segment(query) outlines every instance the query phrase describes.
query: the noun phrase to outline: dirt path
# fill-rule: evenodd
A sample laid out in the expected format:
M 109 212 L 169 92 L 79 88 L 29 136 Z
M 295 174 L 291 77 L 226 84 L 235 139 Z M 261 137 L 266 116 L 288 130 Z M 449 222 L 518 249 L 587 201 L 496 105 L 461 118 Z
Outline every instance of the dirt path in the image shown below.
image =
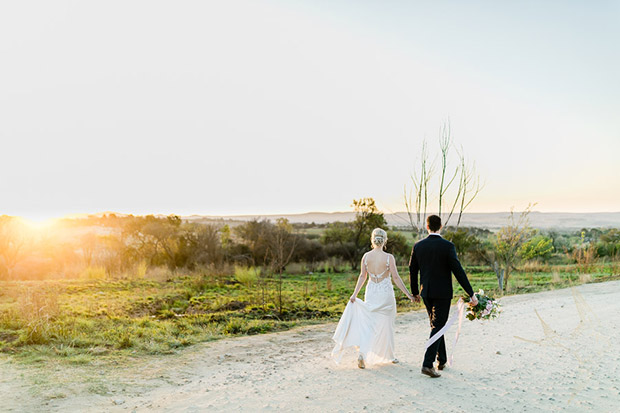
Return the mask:
M 42 369 L 18 365 L 5 356 L 0 359 L 0 411 L 160 411 L 183 412 L 221 411 L 409 411 L 413 410 L 451 412 L 486 410 L 503 411 L 615 411 L 620 402 L 620 280 L 568 289 L 503 298 L 504 313 L 498 320 L 487 322 L 464 321 L 461 337 L 455 353 L 455 364 L 436 380 L 420 375 L 423 344 L 428 334 L 426 313 L 420 312 L 403 314 L 397 317 L 396 349 L 401 364 L 358 370 L 352 354 L 336 366 L 329 357 L 334 324 L 307 327 L 281 333 L 226 340 L 194 346 L 177 355 L 124 362 L 115 367 L 93 365 L 72 367 L 47 365 Z

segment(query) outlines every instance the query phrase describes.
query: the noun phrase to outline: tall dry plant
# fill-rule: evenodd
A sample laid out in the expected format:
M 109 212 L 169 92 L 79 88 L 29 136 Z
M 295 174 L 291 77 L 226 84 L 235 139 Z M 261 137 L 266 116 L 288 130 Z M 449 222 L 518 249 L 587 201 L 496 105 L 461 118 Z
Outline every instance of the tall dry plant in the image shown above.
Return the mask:
M 452 139 L 450 123 L 446 120 L 442 125 L 439 136 L 439 162 L 430 160 L 427 142 L 423 141 L 418 163 L 411 177 L 411 186 L 404 186 L 404 203 L 407 215 L 406 221 L 413 232 L 422 237 L 425 231 L 425 221 L 431 207 L 441 218 L 445 228 L 449 225 L 453 216 L 457 216 L 456 229 L 460 225 L 464 211 L 468 208 L 483 188 L 480 177 L 475 170 L 475 165 L 467 162 L 462 147 L 459 151 L 455 147 Z
M 591 244 L 572 249 L 574 250 L 567 255 L 576 263 L 577 271 L 582 274 L 586 273 L 591 272 L 594 264 L 597 257 L 597 252 L 595 246 Z
M 17 307 L 18 311 L 16 317 L 20 320 L 24 333 L 22 340 L 26 344 L 44 344 L 49 342 L 55 330 L 54 326 L 54 322 L 61 312 L 58 303 L 58 294 L 52 290 L 28 289 L 19 298 Z

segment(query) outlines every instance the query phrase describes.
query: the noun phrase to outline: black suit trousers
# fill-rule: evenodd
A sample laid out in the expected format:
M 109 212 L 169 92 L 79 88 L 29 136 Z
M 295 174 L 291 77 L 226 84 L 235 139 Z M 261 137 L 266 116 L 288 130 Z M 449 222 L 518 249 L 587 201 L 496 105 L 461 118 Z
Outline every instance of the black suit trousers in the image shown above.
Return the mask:
M 433 336 L 437 332 L 445 325 L 448 319 L 451 303 L 451 299 L 437 298 L 423 298 L 423 300 L 429 316 L 431 331 L 429 338 Z M 427 348 L 424 358 L 423 366 L 432 368 L 433 364 L 436 359 L 442 364 L 447 362 L 447 357 L 444 336 L 443 336 Z

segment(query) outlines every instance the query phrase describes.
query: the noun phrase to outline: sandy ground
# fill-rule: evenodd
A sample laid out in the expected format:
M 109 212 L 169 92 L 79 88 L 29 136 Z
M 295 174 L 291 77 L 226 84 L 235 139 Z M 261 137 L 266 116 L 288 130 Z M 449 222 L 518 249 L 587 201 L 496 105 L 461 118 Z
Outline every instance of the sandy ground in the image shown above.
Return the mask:
M 411 312 L 397 316 L 396 349 L 401 363 L 359 370 L 356 366 L 354 353 L 344 357 L 341 365 L 334 364 L 329 357 L 335 324 L 306 327 L 281 333 L 232 339 L 198 345 L 171 356 L 135 359 L 115 366 L 74 366 L 47 365 L 42 367 L 19 365 L 6 356 L 0 357 L 0 411 L 120 411 L 200 412 L 205 411 L 316 411 L 327 412 L 378 411 L 473 412 L 490 410 L 504 412 L 571 411 L 616 412 L 620 407 L 620 280 L 528 295 L 506 297 L 502 300 L 504 312 L 499 319 L 491 321 L 464 321 L 453 367 L 444 371 L 440 379 L 432 379 L 420 374 L 423 346 L 429 330 L 425 312 Z M 454 328 L 448 335 L 451 344 Z

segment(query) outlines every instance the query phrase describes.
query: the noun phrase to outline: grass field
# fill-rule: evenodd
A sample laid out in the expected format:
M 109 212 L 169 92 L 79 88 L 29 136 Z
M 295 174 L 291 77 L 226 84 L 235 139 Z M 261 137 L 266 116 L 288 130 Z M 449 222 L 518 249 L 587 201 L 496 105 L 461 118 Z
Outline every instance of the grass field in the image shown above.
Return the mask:
M 355 283 L 358 274 L 350 272 L 334 274 L 283 275 L 281 285 L 277 278 L 260 277 L 239 282 L 233 277 L 218 277 L 180 272 L 161 280 L 137 279 L 99 280 L 0 281 L 0 351 L 12 354 L 24 362 L 58 359 L 67 363 L 87 363 L 95 359 L 109 359 L 170 353 L 192 344 L 232 336 L 264 333 L 287 329 L 295 326 L 338 320 Z M 557 266 L 512 273 L 510 294 L 519 294 L 566 287 L 572 285 L 618 278 L 617 267 L 610 264 L 600 264 L 586 273 L 581 273 L 573 266 Z M 482 267 L 471 267 L 467 269 L 474 290 L 483 289 L 492 296 L 498 293 L 495 274 Z M 396 289 L 399 312 L 420 309 L 421 304 L 412 304 Z M 455 300 L 463 291 L 455 283 Z M 401 274 L 406 274 L 405 268 L 400 268 Z

